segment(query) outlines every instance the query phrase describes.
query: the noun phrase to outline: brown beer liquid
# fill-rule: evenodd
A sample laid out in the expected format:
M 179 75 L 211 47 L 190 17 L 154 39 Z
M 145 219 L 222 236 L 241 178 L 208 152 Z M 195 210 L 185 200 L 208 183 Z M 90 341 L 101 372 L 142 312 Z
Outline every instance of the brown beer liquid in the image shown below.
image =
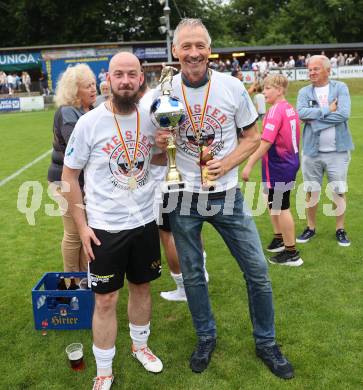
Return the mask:
M 57 290 L 63 291 L 67 290 L 66 281 L 65 283 L 65 279 L 62 275 L 58 281 Z M 70 298 L 64 297 L 57 297 L 56 299 L 57 303 L 65 304 L 69 304 L 70 300 Z
M 70 284 L 68 288 L 68 290 L 76 290 L 80 288 L 76 283 L 76 282 L 74 277 L 71 277 Z
M 83 354 L 84 353 L 76 351 L 78 352 L 73 352 L 69 355 L 69 359 L 71 367 L 74 371 L 80 371 L 84 369 L 85 367 L 83 356 Z

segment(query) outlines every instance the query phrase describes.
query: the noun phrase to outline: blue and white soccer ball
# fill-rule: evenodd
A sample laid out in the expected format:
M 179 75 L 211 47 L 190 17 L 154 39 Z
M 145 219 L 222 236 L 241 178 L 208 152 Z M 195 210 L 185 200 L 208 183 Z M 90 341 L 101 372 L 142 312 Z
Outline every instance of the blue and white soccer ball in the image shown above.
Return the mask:
M 169 95 L 162 95 L 155 99 L 152 104 L 150 110 L 150 114 L 153 122 L 157 127 L 172 130 L 170 129 L 176 128 L 184 121 L 185 117 L 185 111 L 183 103 L 177 98 Z

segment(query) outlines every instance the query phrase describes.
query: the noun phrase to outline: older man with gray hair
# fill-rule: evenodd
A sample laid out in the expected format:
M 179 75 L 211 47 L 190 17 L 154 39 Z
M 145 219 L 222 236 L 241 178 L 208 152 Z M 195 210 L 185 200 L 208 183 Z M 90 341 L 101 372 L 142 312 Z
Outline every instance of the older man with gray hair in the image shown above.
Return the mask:
M 303 145 L 302 168 L 307 204 L 307 226 L 303 232 L 297 239 L 297 243 L 306 243 L 316 235 L 316 215 L 324 172 L 326 172 L 330 188 L 333 193 L 333 200 L 335 204 L 336 228 L 336 238 L 339 246 L 349 246 L 350 242 L 344 228 L 344 220 L 346 203 L 347 181 L 347 176 L 350 159 L 350 152 L 353 148 L 352 138 L 348 126 L 348 120 L 350 116 L 351 106 L 349 91 L 345 83 L 329 79 L 331 64 L 328 58 L 323 55 L 315 55 L 310 58 L 308 65 L 309 76 L 311 84 L 303 88 L 299 92 L 297 102 L 297 108 L 300 119 L 305 123 L 303 133 Z
M 200 239 L 203 223 L 207 222 L 213 225 L 224 240 L 245 276 L 249 306 L 257 354 L 276 376 L 286 379 L 294 377 L 293 367 L 280 351 L 275 339 L 274 314 L 271 283 L 259 236 L 254 221 L 244 206 L 244 200 L 238 185 L 238 165 L 245 160 L 258 148 L 260 141 L 257 124 L 258 115 L 243 83 L 232 76 L 208 69 L 208 59 L 211 53 L 211 40 L 207 29 L 199 19 L 183 19 L 175 29 L 173 45 L 173 56 L 179 60 L 181 72 L 172 79 L 173 94 L 182 101 L 186 110 L 186 116 L 176 135 L 177 151 L 176 155 L 177 165 L 185 182 L 185 187 L 177 197 L 170 193 L 168 206 L 175 199 L 174 209 L 169 213 L 170 225 L 175 241 L 182 272 L 187 299 L 198 341 L 190 359 L 190 367 L 193 372 L 200 373 L 207 369 L 216 346 L 217 330 L 210 302 L 207 283 L 204 272 L 203 250 Z M 167 147 L 168 131 L 159 131 L 155 139 L 157 144 L 162 150 Z M 223 268 L 225 259 L 217 259 Z
M 95 107 L 105 102 L 109 99 L 111 95 L 110 86 L 107 80 L 100 82 L 100 95 L 97 96 L 96 99 Z

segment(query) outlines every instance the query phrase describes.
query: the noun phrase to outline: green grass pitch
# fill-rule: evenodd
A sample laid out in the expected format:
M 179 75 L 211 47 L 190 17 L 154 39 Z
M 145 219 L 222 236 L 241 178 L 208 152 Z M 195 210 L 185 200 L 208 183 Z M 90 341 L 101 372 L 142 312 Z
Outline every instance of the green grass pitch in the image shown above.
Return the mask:
M 186 303 L 170 303 L 160 298 L 159 292 L 175 288 L 164 260 L 162 277 L 152 284 L 153 314 L 149 345 L 164 362 L 164 372 L 158 375 L 147 373 L 131 356 L 126 311 L 127 289 L 121 291 L 118 311 L 119 327 L 114 364 L 116 378 L 115 389 L 181 389 L 231 390 L 235 389 L 363 389 L 362 363 L 363 359 L 363 307 L 362 303 L 363 269 L 363 208 L 362 204 L 363 140 L 363 80 L 349 80 L 352 99 L 352 116 L 350 123 L 355 145 L 349 172 L 348 206 L 346 216 L 346 228 L 353 245 L 347 248 L 339 247 L 335 240 L 335 218 L 323 216 L 323 204 L 332 204 L 324 194 L 318 214 L 317 237 L 308 244 L 298 246 L 305 264 L 299 268 L 270 266 L 274 295 L 277 339 L 295 368 L 296 379 L 285 382 L 274 377 L 255 356 L 244 281 L 234 260 L 218 235 L 211 226 L 205 225 L 203 232 L 208 257 L 207 264 L 210 277 L 209 290 L 218 328 L 218 343 L 209 368 L 202 374 L 193 374 L 189 368 L 189 358 L 196 340 Z M 50 157 L 48 156 L 0 187 L 0 314 L 0 362 L 1 372 L 0 389 L 35 389 L 39 390 L 90 389 L 95 372 L 90 331 L 49 331 L 45 337 L 34 330 L 30 291 L 43 273 L 62 270 L 60 247 L 62 224 L 60 218 L 46 215 L 44 205 L 53 203 L 47 194 L 46 178 Z M 0 182 L 50 149 L 52 140 L 52 122 L 54 111 L 0 115 Z M 17 207 L 19 187 L 28 180 L 40 183 L 33 194 L 29 192 L 28 203 L 35 192 L 42 191 L 41 202 L 34 216 L 34 225 L 28 224 L 26 217 Z M 64 350 L 70 342 L 83 342 L 85 350 L 86 371 L 79 373 L 72 372 L 68 367 Z M 255 217 L 264 247 L 270 242 L 272 230 L 267 212 Z M 305 226 L 306 220 L 298 218 L 293 191 L 292 206 L 298 234 Z M 297 91 L 304 83 L 293 83 L 287 99 L 295 105 Z M 252 174 L 259 187 L 260 169 L 258 164 Z M 297 180 L 301 184 L 301 172 Z

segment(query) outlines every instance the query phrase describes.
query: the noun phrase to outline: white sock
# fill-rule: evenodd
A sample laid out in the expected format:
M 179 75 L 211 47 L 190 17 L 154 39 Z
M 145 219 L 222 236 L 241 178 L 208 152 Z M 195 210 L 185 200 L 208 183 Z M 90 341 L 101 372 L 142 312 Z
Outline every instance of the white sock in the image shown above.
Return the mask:
M 116 352 L 115 345 L 113 348 L 107 349 L 101 349 L 97 347 L 93 344 L 93 353 L 95 357 L 97 369 L 97 376 L 111 376 L 112 374 L 112 362 L 115 355 L 115 350 Z
M 147 344 L 148 338 L 150 334 L 150 321 L 148 324 L 139 326 L 140 325 L 135 325 L 131 323 L 129 323 L 130 332 L 130 336 L 132 340 L 134 346 L 138 349 L 145 347 Z
M 174 280 L 176 284 L 178 290 L 184 290 L 184 285 L 183 280 L 182 273 L 178 274 L 173 274 L 175 273 L 170 272 L 171 276 Z

